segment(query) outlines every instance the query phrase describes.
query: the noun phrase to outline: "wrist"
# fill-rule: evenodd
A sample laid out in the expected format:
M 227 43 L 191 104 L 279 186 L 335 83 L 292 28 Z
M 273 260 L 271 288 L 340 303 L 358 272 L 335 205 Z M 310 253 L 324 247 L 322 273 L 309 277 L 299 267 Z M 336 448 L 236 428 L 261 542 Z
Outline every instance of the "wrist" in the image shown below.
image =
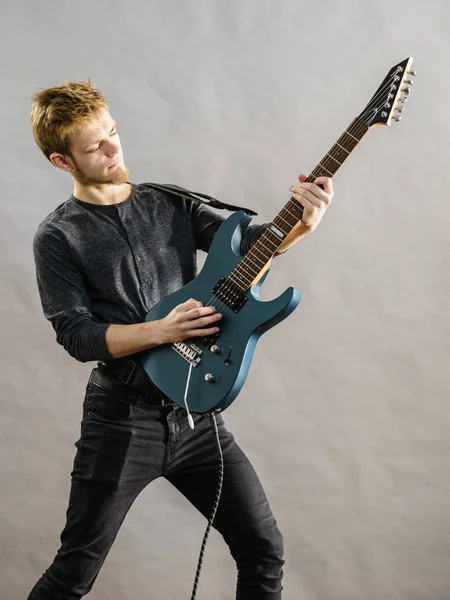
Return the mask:
M 162 319 L 160 320 L 150 321 L 146 323 L 148 331 L 152 346 L 158 346 L 163 345 L 169 343 L 168 336 L 165 330 L 164 324 Z
M 312 231 L 312 228 L 311 228 L 300 221 L 290 233 L 286 237 L 282 242 L 278 248 L 278 253 L 283 253 L 287 250 L 293 245 L 300 239 Z

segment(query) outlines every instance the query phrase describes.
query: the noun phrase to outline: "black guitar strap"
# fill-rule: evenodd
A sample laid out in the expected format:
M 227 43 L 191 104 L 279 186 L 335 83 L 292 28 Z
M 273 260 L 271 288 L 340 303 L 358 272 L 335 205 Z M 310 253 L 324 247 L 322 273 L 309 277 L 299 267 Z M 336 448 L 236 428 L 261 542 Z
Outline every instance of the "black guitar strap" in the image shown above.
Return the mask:
M 250 215 L 257 215 L 257 213 L 251 209 L 237 206 L 222 202 L 215 198 L 205 194 L 191 191 L 174 184 L 144 183 L 148 186 L 158 190 L 167 192 L 179 197 L 187 197 L 197 201 L 197 202 L 205 204 L 218 209 L 225 209 L 231 211 L 243 210 Z

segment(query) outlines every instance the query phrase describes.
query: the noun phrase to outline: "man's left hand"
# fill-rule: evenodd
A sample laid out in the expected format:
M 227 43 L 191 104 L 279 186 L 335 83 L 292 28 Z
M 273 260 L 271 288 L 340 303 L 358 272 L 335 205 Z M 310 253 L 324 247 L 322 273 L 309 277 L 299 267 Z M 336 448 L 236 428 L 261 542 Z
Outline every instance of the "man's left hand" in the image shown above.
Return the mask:
M 304 209 L 303 215 L 301 221 L 305 231 L 309 233 L 315 229 L 321 220 L 334 195 L 332 179 L 328 177 L 319 177 L 312 183 L 306 183 L 307 176 L 300 173 L 299 178 L 300 184 L 294 185 L 289 188 L 294 198 L 300 202 Z

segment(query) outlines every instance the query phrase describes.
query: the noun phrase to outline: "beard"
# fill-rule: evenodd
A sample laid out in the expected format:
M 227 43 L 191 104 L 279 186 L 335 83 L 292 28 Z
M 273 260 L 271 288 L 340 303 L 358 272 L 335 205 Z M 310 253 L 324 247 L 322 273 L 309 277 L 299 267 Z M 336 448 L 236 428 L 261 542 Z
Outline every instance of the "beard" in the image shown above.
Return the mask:
M 75 159 L 72 156 L 71 159 L 73 166 L 72 176 L 77 182 L 83 185 L 111 185 L 118 186 L 128 182 L 130 172 L 128 168 L 124 167 L 117 167 L 113 169 L 111 174 L 102 176 L 88 174 L 80 168 Z

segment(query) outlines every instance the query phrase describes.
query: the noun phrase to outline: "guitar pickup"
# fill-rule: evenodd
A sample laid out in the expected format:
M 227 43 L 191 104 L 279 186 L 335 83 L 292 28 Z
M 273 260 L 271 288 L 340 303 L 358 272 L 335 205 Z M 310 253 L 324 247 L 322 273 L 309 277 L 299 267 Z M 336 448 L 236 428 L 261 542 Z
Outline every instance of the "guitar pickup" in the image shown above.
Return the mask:
M 249 298 L 237 288 L 236 285 L 222 277 L 213 289 L 212 292 L 215 297 L 236 313 L 240 311 Z

